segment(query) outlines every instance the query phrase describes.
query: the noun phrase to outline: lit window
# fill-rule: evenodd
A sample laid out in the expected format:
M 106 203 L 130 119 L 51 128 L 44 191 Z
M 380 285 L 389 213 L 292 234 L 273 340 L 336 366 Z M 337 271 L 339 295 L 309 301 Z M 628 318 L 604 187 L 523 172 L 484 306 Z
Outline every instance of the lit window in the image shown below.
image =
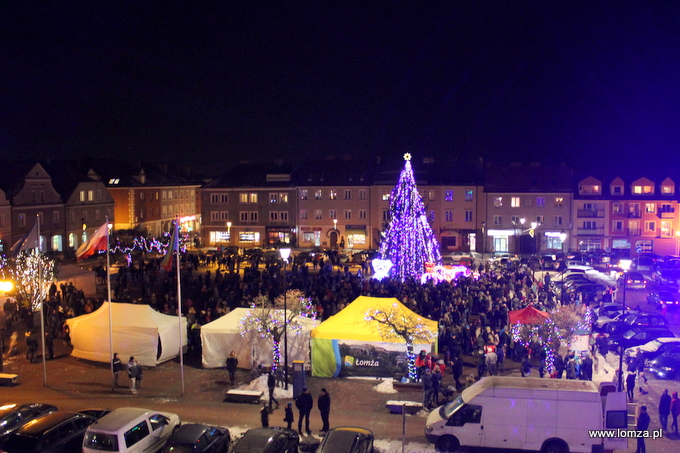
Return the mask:
M 494 207 L 502 207 L 503 205 L 503 198 L 501 197 L 494 197 Z
M 300 192 L 300 199 L 303 200 L 307 200 L 308 198 L 308 190 L 306 189 L 302 189 Z
M 329 193 L 329 199 L 332 200 L 337 200 L 337 191 L 333 190 L 330 190 Z
M 316 190 L 315 193 L 315 199 L 317 200 L 321 200 L 322 198 L 322 190 Z
M 453 201 L 453 190 L 446 190 L 445 193 L 445 201 Z
M 516 208 L 520 207 L 521 205 L 520 201 L 520 197 L 511 197 L 511 207 Z

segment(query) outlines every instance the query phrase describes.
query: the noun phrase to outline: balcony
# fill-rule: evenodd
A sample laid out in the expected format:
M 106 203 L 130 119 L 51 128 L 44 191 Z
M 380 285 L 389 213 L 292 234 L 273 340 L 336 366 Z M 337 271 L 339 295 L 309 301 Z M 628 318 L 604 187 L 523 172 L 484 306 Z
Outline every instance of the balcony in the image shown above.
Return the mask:
M 637 228 L 639 229 L 628 229 L 628 236 L 640 236 L 641 234 L 641 229 Z
M 577 227 L 576 232 L 578 236 L 603 236 L 604 234 L 604 228 L 578 228 Z
M 582 210 L 577 210 L 577 217 L 582 218 L 604 218 L 605 211 L 602 209 L 584 209 Z
M 657 217 L 660 219 L 674 219 L 675 215 L 675 209 L 673 208 L 668 208 L 661 211 L 662 210 L 657 211 Z
M 628 216 L 628 218 L 641 218 L 641 211 L 637 210 L 638 211 L 629 211 Z

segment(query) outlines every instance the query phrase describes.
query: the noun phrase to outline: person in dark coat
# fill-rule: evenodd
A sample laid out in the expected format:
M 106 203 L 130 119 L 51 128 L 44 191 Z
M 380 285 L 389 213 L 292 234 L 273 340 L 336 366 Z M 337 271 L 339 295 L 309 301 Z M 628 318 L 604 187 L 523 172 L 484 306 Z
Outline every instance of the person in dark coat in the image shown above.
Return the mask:
M 584 359 L 581 365 L 581 372 L 583 379 L 583 380 L 587 380 L 592 381 L 593 371 L 593 361 L 589 354 L 584 358 Z
M 637 432 L 647 431 L 649 427 L 650 421 L 650 417 L 647 412 L 647 408 L 644 404 L 640 409 L 640 414 L 638 417 L 636 428 Z M 639 436 L 637 439 L 637 446 L 636 453 L 646 453 L 646 449 L 645 440 L 643 436 Z
M 276 403 L 276 409 L 280 408 L 279 407 L 279 403 L 278 400 L 274 397 L 274 393 L 276 386 L 276 377 L 275 377 L 273 372 L 269 372 L 267 380 L 268 389 L 269 393 L 269 408 L 271 408 L 273 402 Z
M 230 355 L 226 360 L 226 367 L 228 371 L 231 385 L 235 385 L 235 375 L 238 365 L 238 359 L 236 355 L 235 351 L 231 351 Z
M 663 432 L 667 432 L 667 427 L 668 419 L 670 412 L 672 398 L 669 394 L 667 389 L 664 389 L 660 399 L 658 407 L 659 413 L 659 419 Z
M 452 372 L 457 390 L 458 389 L 463 386 L 458 379 L 462 376 L 463 370 L 463 361 L 461 357 L 457 356 L 453 362 L 452 368 Z
M 320 412 L 323 425 L 321 431 L 326 433 L 329 429 L 329 418 L 331 402 L 331 399 L 329 394 L 325 388 L 321 388 L 321 393 L 318 399 L 317 405 Z
M 285 415 L 283 421 L 287 423 L 287 429 L 292 429 L 292 423 L 294 422 L 293 405 L 290 401 L 286 406 L 285 411 Z
M 118 358 L 118 353 L 114 353 L 112 363 L 113 376 L 114 382 L 114 386 L 118 387 L 118 375 L 122 368 L 122 363 L 119 357 Z
M 483 350 L 484 349 L 480 349 L 478 352 L 478 379 L 481 379 L 484 375 L 486 371 L 486 355 Z
M 433 384 L 432 373 L 430 369 L 426 368 L 422 376 L 423 390 L 423 409 L 431 409 L 431 403 L 433 388 Z
M 633 402 L 636 377 L 634 372 L 630 371 L 627 377 L 626 378 L 626 383 L 627 395 L 628 397 L 630 402 Z
M 558 354 L 556 354 L 554 360 L 554 365 L 556 373 L 556 378 L 558 379 L 562 379 L 563 374 L 564 370 L 564 361 L 562 357 Z
M 303 418 L 305 421 L 305 426 L 307 434 L 311 436 L 311 431 L 309 427 L 309 416 L 311 411 L 313 407 L 313 399 L 307 388 L 305 387 L 300 395 L 296 399 L 296 406 L 299 410 L 298 429 L 299 434 L 302 434 L 302 426 Z

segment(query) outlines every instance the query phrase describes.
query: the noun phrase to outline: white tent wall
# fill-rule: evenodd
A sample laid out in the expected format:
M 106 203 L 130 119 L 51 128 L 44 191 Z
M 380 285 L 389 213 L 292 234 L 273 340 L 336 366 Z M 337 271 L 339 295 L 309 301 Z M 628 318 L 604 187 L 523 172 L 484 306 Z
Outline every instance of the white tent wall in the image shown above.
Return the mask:
M 133 355 L 143 366 L 153 366 L 178 356 L 179 348 L 179 326 L 177 317 L 162 314 L 157 312 L 147 305 L 140 305 L 105 302 L 99 309 L 92 313 L 66 320 L 70 328 L 71 342 L 73 346 L 72 356 L 88 360 L 108 363 L 110 359 L 109 326 L 109 307 L 112 306 L 112 324 L 113 352 L 117 352 L 124 363 Z M 182 317 L 182 345 L 187 346 L 187 325 L 186 318 Z M 157 358 L 160 340 L 161 354 Z
M 59 265 L 56 274 L 56 285 L 59 290 L 61 284 L 68 285 L 72 282 L 76 290 L 81 290 L 86 297 L 96 297 L 96 276 L 94 271 L 83 269 L 73 264 Z
M 251 309 L 245 308 L 237 308 L 226 315 L 201 327 L 202 357 L 203 368 L 217 368 L 226 366 L 226 359 L 232 350 L 236 352 L 239 362 L 239 368 L 250 369 L 257 365 L 269 366 L 273 364 L 272 356 L 273 350 L 273 344 L 271 340 L 255 336 L 254 341 L 249 337 L 241 336 L 239 324 L 242 318 L 250 313 Z M 320 322 L 304 319 L 302 320 L 303 328 L 299 335 L 291 328 L 288 332 L 288 353 L 289 365 L 294 360 L 303 360 L 309 363 L 309 347 L 310 333 Z M 280 346 L 282 355 L 284 352 L 283 339 Z

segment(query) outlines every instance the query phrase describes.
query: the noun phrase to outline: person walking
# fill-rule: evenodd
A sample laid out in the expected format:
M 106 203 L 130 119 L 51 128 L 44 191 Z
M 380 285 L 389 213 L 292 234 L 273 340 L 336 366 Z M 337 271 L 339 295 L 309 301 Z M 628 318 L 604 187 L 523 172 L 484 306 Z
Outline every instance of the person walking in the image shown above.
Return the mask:
M 496 374 L 497 359 L 497 355 L 491 347 L 486 354 L 485 359 L 485 365 L 488 372 L 490 376 L 495 376 Z
M 452 367 L 452 373 L 455 381 L 456 389 L 463 387 L 459 380 L 463 373 L 463 361 L 459 354 L 454 360 Z
M 432 374 L 430 369 L 426 368 L 422 377 L 423 389 L 423 408 L 427 410 L 431 410 L 431 401 L 433 385 Z
M 307 388 L 305 387 L 300 395 L 296 399 L 296 406 L 299 412 L 298 426 L 298 430 L 299 434 L 302 434 L 302 428 L 303 418 L 305 421 L 305 426 L 307 434 L 311 436 L 311 431 L 309 427 L 309 418 L 311 411 L 313 407 L 313 399 Z
M 680 399 L 678 399 L 678 393 L 673 391 L 670 409 L 670 414 L 672 415 L 673 419 L 671 428 L 673 429 L 676 436 L 678 435 L 678 417 L 680 414 Z
M 276 405 L 276 409 L 280 408 L 279 407 L 279 401 L 275 398 L 274 393 L 276 386 L 276 379 L 272 370 L 268 374 L 267 383 L 269 394 L 269 408 L 271 409 L 273 401 Z
M 127 372 L 130 379 L 130 388 L 132 395 L 137 393 L 136 385 L 137 371 L 138 373 L 137 363 L 132 355 L 127 364 Z
M 226 360 L 226 367 L 228 371 L 231 385 L 235 385 L 235 375 L 238 365 L 238 359 L 236 355 L 235 351 L 232 350 L 230 354 Z
M 113 378 L 114 387 L 118 387 L 119 386 L 118 381 L 118 377 L 119 373 L 122 368 L 122 363 L 119 357 L 118 358 L 118 353 L 114 353 L 112 362 Z
M 581 367 L 581 374 L 584 380 L 592 381 L 593 373 L 593 361 L 589 354 L 587 354 L 583 360 Z
M 633 402 L 634 395 L 634 391 L 636 379 L 636 375 L 633 371 L 629 371 L 629 373 L 627 377 L 626 378 L 626 383 L 627 395 L 629 399 L 629 402 Z
M 650 422 L 650 417 L 647 412 L 647 408 L 644 404 L 640 409 L 640 414 L 637 421 L 636 430 L 639 432 L 648 430 Z M 637 446 L 636 453 L 646 453 L 645 437 L 641 436 L 637 436 Z
M 294 421 L 293 407 L 293 403 L 289 402 L 286 406 L 285 411 L 285 416 L 283 420 L 283 421 L 287 423 L 287 429 L 292 429 L 292 424 Z
M 321 417 L 323 426 L 322 427 L 321 432 L 326 433 L 329 429 L 329 418 L 331 402 L 331 399 L 329 394 L 325 388 L 321 388 L 321 393 L 318 399 L 317 405 L 320 412 Z
M 659 421 L 661 425 L 663 433 L 667 432 L 667 427 L 668 419 L 671 409 L 671 397 L 668 393 L 668 389 L 664 389 L 660 399 L 658 407 L 659 413 Z

